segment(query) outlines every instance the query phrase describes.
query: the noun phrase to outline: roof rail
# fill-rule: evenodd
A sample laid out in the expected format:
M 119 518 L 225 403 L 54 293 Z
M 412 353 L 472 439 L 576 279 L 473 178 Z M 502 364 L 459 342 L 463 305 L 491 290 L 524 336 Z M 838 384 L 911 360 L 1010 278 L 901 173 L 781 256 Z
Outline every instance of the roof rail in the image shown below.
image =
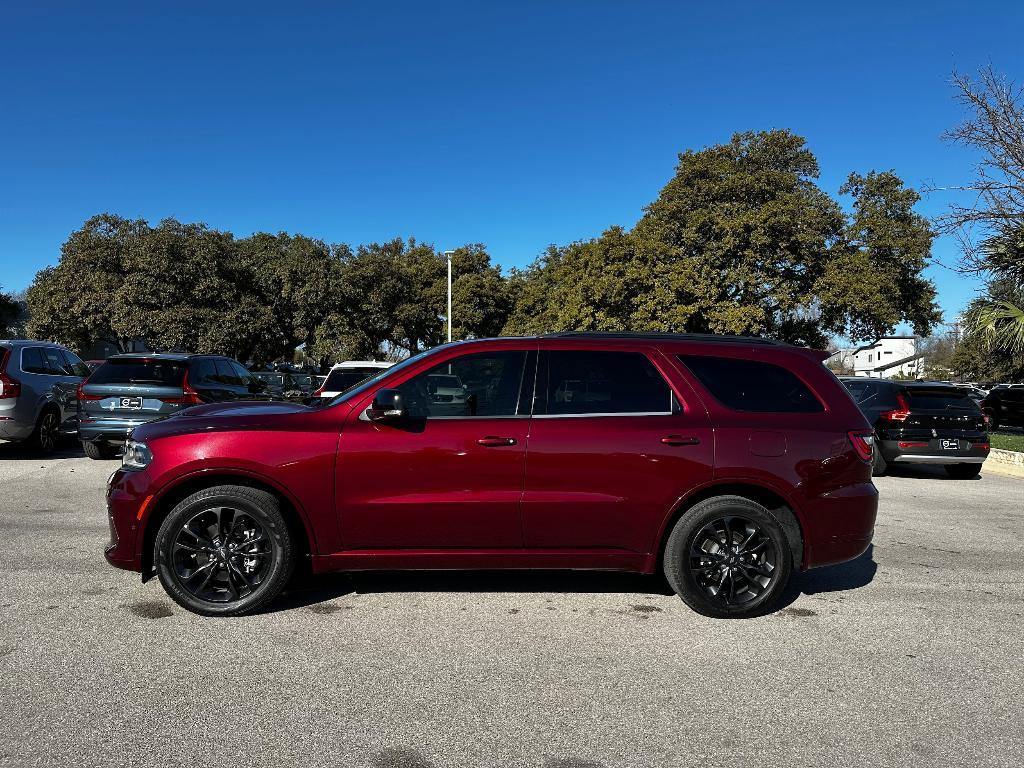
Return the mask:
M 603 339 L 654 339 L 668 341 L 696 341 L 789 346 L 784 342 L 760 337 L 716 334 L 651 332 L 611 332 L 589 331 L 565 331 L 542 334 L 540 338 L 577 338 L 584 339 L 588 338 Z

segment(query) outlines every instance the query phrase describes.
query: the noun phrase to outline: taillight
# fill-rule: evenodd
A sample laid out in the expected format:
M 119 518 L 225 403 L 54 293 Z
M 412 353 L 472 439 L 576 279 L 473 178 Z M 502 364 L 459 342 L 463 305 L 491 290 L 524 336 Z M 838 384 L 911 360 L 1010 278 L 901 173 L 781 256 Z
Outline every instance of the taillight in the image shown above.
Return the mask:
M 180 397 L 165 397 L 159 398 L 160 401 L 168 404 L 191 405 L 198 405 L 202 403 L 198 391 L 191 387 L 188 381 L 188 372 L 186 371 L 182 383 L 183 395 Z
M 897 443 L 900 449 L 914 448 L 929 447 L 929 442 L 914 441 L 901 441 Z
M 975 443 L 973 447 L 979 449 L 987 451 L 991 450 L 990 443 L 986 442 L 982 442 L 978 443 Z
M 21 392 L 21 386 L 20 382 L 9 375 L 6 371 L 6 366 L 11 356 L 10 350 L 5 350 L 0 365 L 0 399 L 8 399 L 17 398 Z
M 104 395 L 90 394 L 84 392 L 84 385 L 87 381 L 82 381 L 77 385 L 76 396 L 77 400 L 82 401 L 94 401 L 103 399 Z
M 870 463 L 872 461 L 872 457 L 874 438 L 873 432 L 869 431 L 850 431 L 848 434 L 849 439 L 859 458 L 863 461 Z
M 896 396 L 898 407 L 899 408 L 882 413 L 881 417 L 889 421 L 898 422 L 906 421 L 910 414 L 910 410 L 909 405 L 903 395 L 899 393 Z
M 0 374 L 0 399 L 17 398 L 21 392 L 21 386 L 20 382 L 9 375 L 5 371 Z

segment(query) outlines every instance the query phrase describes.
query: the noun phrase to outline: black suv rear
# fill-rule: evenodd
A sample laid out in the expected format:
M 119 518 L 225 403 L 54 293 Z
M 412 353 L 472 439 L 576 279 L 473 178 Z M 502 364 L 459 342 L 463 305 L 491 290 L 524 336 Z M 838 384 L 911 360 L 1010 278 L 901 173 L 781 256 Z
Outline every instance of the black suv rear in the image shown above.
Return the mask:
M 79 436 L 88 457 L 96 459 L 112 457 L 116 443 L 123 443 L 134 427 L 196 404 L 223 401 L 272 399 L 265 391 L 265 386 L 237 361 L 221 355 L 155 354 L 117 354 L 98 367 L 78 388 Z
M 947 473 L 953 478 L 968 479 L 978 475 L 990 449 L 986 423 L 982 411 L 966 390 L 946 384 L 927 382 L 907 382 L 862 378 L 844 378 L 843 382 L 875 430 L 873 474 L 882 475 L 891 463 L 944 464 Z
M 1014 385 L 1010 386 L 999 386 L 992 389 L 981 403 L 984 413 L 989 416 L 991 429 L 995 430 L 1007 426 L 1013 426 L 1024 427 L 1024 385 Z

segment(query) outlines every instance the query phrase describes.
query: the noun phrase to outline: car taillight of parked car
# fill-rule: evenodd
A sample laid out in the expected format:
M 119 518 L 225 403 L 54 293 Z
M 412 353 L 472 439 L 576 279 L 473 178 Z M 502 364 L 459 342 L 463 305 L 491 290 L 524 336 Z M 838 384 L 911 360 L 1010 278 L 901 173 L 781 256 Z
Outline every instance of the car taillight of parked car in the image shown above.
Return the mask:
M 176 404 L 189 406 L 192 405 L 198 405 L 202 403 L 198 392 L 189 384 L 187 371 L 184 375 L 182 383 L 183 395 L 179 397 L 162 397 L 158 399 L 162 402 L 169 404 Z
M 865 462 L 871 462 L 872 458 L 874 437 L 872 431 L 850 431 L 848 434 L 849 439 L 859 458 Z
M 0 358 L 0 399 L 6 399 L 17 398 L 21 392 L 21 385 L 19 381 L 8 374 L 6 370 L 8 362 L 11 356 L 10 351 L 5 349 Z
M 19 381 L 15 379 L 5 372 L 0 372 L 0 399 L 4 399 L 17 398 L 21 392 L 21 385 Z
M 103 399 L 104 395 L 91 394 L 85 392 L 83 387 L 87 380 L 84 380 L 78 384 L 76 391 L 76 399 L 80 401 L 94 401 Z
M 910 408 L 908 403 L 903 394 L 898 393 L 896 397 L 898 408 L 893 410 L 888 411 L 881 414 L 882 418 L 894 422 L 905 422 L 910 415 Z

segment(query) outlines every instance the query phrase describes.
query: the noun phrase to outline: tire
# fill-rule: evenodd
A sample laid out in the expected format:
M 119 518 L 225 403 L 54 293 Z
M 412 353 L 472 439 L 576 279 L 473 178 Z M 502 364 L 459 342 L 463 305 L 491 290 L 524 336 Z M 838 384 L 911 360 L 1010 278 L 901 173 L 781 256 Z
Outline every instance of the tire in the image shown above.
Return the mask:
M 60 438 L 59 428 L 60 424 L 59 413 L 52 407 L 46 407 L 41 413 L 37 421 L 35 428 L 29 438 L 28 442 L 31 449 L 35 452 L 44 456 L 51 455 L 57 449 Z
M 881 452 L 878 446 L 878 438 L 876 434 L 873 444 L 872 459 L 872 476 L 880 476 L 885 475 L 888 469 L 888 464 Z
M 295 546 L 276 498 L 268 492 L 243 486 L 222 485 L 198 491 L 176 505 L 161 524 L 156 537 L 154 558 L 158 577 L 167 594 L 177 603 L 191 612 L 208 616 L 233 616 L 254 612 L 278 596 L 288 581 L 295 566 Z
M 792 571 L 793 555 L 780 522 L 762 505 L 740 496 L 720 496 L 702 501 L 688 511 L 675 523 L 665 547 L 663 565 L 666 578 L 673 589 L 688 606 L 698 613 L 715 618 L 746 618 L 767 613 L 787 588 Z M 746 556 L 725 550 L 726 531 L 735 548 L 746 540 L 751 553 Z M 721 582 L 716 594 L 713 590 L 721 572 Z
M 112 459 L 117 451 L 113 447 L 107 443 L 87 441 L 82 441 L 83 450 L 86 456 L 91 459 L 95 460 Z
M 978 463 L 964 463 L 962 464 L 953 464 L 945 466 L 945 470 L 949 478 L 966 480 L 975 478 L 979 476 L 981 470 L 982 464 Z

